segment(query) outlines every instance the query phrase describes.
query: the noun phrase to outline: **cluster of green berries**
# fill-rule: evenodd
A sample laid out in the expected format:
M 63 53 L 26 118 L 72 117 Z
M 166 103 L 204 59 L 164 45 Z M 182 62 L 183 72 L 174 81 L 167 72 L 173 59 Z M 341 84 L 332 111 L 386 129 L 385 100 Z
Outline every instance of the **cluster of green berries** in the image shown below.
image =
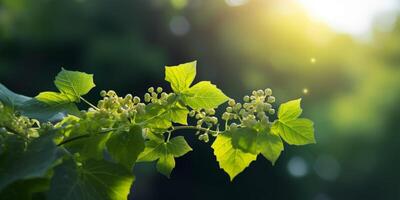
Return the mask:
M 252 93 L 250 96 L 247 95 L 243 97 L 244 104 L 234 102 L 236 101 L 231 98 L 228 102 L 228 106 L 222 116 L 222 119 L 228 122 L 229 120 L 238 121 L 242 124 L 239 125 L 234 122 L 229 125 L 229 128 L 233 129 L 239 126 L 253 127 L 258 121 L 268 124 L 270 123 L 268 115 L 274 115 L 276 110 L 272 108 L 272 103 L 275 103 L 275 98 L 272 94 L 272 90 L 268 88 L 267 89 L 254 91 Z
M 28 138 L 33 137 L 38 137 L 39 135 L 37 131 L 34 127 L 39 125 L 38 121 L 33 119 L 29 119 L 28 117 L 23 116 L 9 108 L 6 108 L 0 101 L 0 134 L 4 134 L 9 132 L 7 131 L 11 131 L 24 136 Z
M 97 107 L 100 109 L 96 112 L 100 115 L 103 115 L 103 117 L 112 117 L 115 119 L 122 119 L 120 120 L 133 119 L 137 113 L 145 113 L 145 104 L 141 103 L 141 99 L 137 96 L 133 96 L 132 94 L 128 94 L 123 97 L 119 97 L 116 92 L 112 90 L 106 91 L 102 90 L 99 94 L 104 98 L 99 101 Z M 92 108 L 88 111 L 96 111 L 96 110 Z
M 163 88 L 159 87 L 158 87 L 155 89 L 154 87 L 150 87 L 149 89 L 148 87 L 148 91 L 144 96 L 144 100 L 146 103 L 150 103 L 162 105 L 166 105 L 169 103 L 173 102 L 176 96 L 173 92 L 169 94 L 165 92 L 163 92 Z
M 193 117 L 197 120 L 196 127 L 200 129 L 204 128 L 205 126 L 206 130 L 201 135 L 201 131 L 197 131 L 198 139 L 202 141 L 207 142 L 209 141 L 209 135 L 210 133 L 212 134 L 216 132 L 212 131 L 208 131 L 213 127 L 218 125 L 218 118 L 214 116 L 217 112 L 213 109 L 203 109 L 199 110 L 191 110 L 189 113 L 189 117 Z

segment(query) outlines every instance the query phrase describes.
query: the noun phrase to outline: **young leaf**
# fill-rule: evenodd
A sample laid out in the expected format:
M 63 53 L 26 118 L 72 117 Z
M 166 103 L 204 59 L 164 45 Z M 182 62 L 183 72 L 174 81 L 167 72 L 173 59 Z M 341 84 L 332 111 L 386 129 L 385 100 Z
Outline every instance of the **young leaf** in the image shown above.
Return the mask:
M 189 124 L 187 122 L 187 118 L 189 111 L 186 107 L 182 106 L 178 105 L 176 105 L 170 108 L 169 115 L 170 113 L 170 119 L 172 122 L 181 124 L 185 125 Z
M 193 86 L 188 90 L 183 93 L 183 98 L 184 102 L 192 108 L 195 109 L 206 109 L 215 108 L 225 102 L 229 99 L 223 92 L 210 82 L 208 81 L 201 81 Z
M 253 147 L 253 143 L 251 139 L 247 139 L 241 140 L 239 139 L 240 135 L 228 131 L 228 132 L 218 135 L 212 146 L 214 150 L 214 155 L 215 155 L 220 167 L 230 176 L 231 181 L 249 165 L 253 161 L 257 159 L 257 154 L 252 153 L 247 150 L 254 148 Z M 239 141 L 236 145 L 234 141 Z
M 187 63 L 178 65 L 179 66 L 166 66 L 165 69 L 165 80 L 169 82 L 170 82 L 172 88 L 174 92 L 179 93 L 189 88 L 193 81 L 196 75 L 196 61 L 195 61 Z
M 279 107 L 278 116 L 278 120 L 274 122 L 274 123 L 271 129 L 272 132 L 281 136 L 288 144 L 297 145 L 303 145 L 308 144 L 315 143 L 313 123 L 311 120 L 306 119 L 302 118 L 297 118 L 301 115 L 301 110 L 300 105 L 301 99 L 294 100 L 283 104 Z
M 67 200 L 71 199 L 78 200 L 126 200 L 133 182 L 134 178 L 128 170 L 119 165 L 105 161 L 99 161 L 89 160 L 79 165 L 72 160 L 64 161 L 64 162 L 56 168 L 51 183 L 50 191 L 48 196 L 50 200 Z
M 34 140 L 33 140 L 26 148 L 22 140 L 15 136 L 13 137 L 9 137 L 6 141 L 6 146 L 3 154 L 0 155 L 0 190 L 17 180 L 23 180 L 35 178 L 40 178 L 45 176 L 49 169 L 51 169 L 55 163 L 60 157 L 62 155 L 59 151 L 53 140 L 54 135 L 50 133 L 46 135 Z
M 138 162 L 149 162 L 154 161 L 158 159 L 157 164 L 157 170 L 169 178 L 171 172 L 175 166 L 175 158 L 180 157 L 184 155 L 193 149 L 188 145 L 183 136 L 179 136 L 174 138 L 167 142 L 150 140 L 146 142 L 146 146 L 144 151 L 139 155 Z
M 142 128 L 138 126 L 134 126 L 127 132 L 121 131 L 113 133 L 107 142 L 106 146 L 108 151 L 113 159 L 119 163 L 123 165 L 128 169 L 132 169 L 133 166 L 138 156 L 145 148 L 144 143 L 144 139 L 142 135 Z
M 274 165 L 276 161 L 279 157 L 284 148 L 283 143 L 281 139 L 278 135 L 273 134 L 269 132 L 262 132 L 258 134 L 257 142 L 258 144 L 258 149 L 265 158 L 267 159 Z
M 49 105 L 64 105 L 73 102 L 73 97 L 71 97 L 68 95 L 63 93 L 51 92 L 42 92 L 40 93 L 35 98 L 38 100 Z
M 54 83 L 61 93 L 68 95 L 68 97 L 72 97 L 74 102 L 79 102 L 81 96 L 87 94 L 95 85 L 93 81 L 93 76 L 94 75 L 76 71 L 70 71 L 63 69 L 62 70 L 56 77 Z

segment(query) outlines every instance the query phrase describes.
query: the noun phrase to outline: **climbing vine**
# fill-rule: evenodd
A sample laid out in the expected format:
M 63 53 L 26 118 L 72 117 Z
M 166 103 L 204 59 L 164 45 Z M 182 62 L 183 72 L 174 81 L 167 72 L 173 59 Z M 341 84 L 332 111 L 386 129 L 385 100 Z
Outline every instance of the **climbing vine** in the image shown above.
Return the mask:
M 315 143 L 313 124 L 309 119 L 299 118 L 302 112 L 300 105 L 301 99 L 293 100 L 282 104 L 275 110 L 275 99 L 271 89 L 257 90 L 246 96 L 239 102 L 229 98 L 210 81 L 193 82 L 196 75 L 196 61 L 175 66 L 165 66 L 165 80 L 170 83 L 172 91 L 166 91 L 160 87 L 150 87 L 142 98 L 131 94 L 121 96 L 112 90 L 100 92 L 101 100 L 96 104 L 92 104 L 83 97 L 94 87 L 93 75 L 75 71 L 62 70 L 56 77 L 54 82 L 58 91 L 45 91 L 33 98 L 17 94 L 0 84 L 0 184 L 1 196 L 7 199 L 30 199 L 35 198 L 58 199 L 126 199 L 134 180 L 134 165 L 139 162 L 155 162 L 157 170 L 169 178 L 175 166 L 175 160 L 193 150 L 184 137 L 175 135 L 176 131 L 183 130 L 197 135 L 198 139 L 207 143 L 212 142 L 211 148 L 221 169 L 225 171 L 232 180 L 261 154 L 274 165 L 284 148 L 283 141 L 292 145 L 302 145 Z M 215 109 L 227 102 L 225 111 L 219 118 Z M 85 103 L 90 107 L 86 110 L 78 110 L 77 103 Z M 188 124 L 188 117 L 192 119 L 195 124 Z

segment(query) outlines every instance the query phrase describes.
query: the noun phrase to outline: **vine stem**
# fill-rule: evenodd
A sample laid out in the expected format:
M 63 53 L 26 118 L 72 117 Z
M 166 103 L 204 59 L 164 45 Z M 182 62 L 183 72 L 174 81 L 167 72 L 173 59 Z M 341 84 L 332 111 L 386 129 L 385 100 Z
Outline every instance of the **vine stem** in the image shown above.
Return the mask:
M 197 130 L 206 132 L 210 132 L 214 134 L 218 134 L 220 132 L 201 127 L 191 126 L 174 126 L 168 131 L 168 139 L 167 139 L 168 141 L 170 137 L 172 132 L 174 131 L 181 130 Z M 93 134 L 87 134 L 81 135 L 67 139 L 59 143 L 57 146 L 61 146 L 74 141 L 92 136 L 93 135 L 103 134 L 108 133 L 112 131 L 114 131 L 117 129 L 109 129 Z
M 74 141 L 77 140 L 89 137 L 93 135 L 103 134 L 108 133 L 117 129 L 110 129 L 108 130 L 103 131 L 93 134 L 87 134 L 81 135 L 74 137 L 70 138 L 59 143 L 57 146 L 61 146 L 63 145 Z
M 96 110 L 99 111 L 100 109 L 88 101 L 82 97 L 79 98 L 91 107 Z
M 211 130 L 206 128 L 193 126 L 173 126 L 171 130 L 169 131 L 173 132 L 171 131 L 182 130 L 197 130 L 201 131 L 214 133 L 216 134 L 219 132 L 217 131 Z

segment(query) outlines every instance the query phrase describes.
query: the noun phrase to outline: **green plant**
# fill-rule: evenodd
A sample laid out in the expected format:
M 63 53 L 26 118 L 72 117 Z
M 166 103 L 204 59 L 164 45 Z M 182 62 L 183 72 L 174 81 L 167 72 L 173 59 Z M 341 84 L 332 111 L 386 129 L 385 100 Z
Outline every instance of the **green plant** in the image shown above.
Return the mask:
M 86 94 L 95 86 L 92 75 L 80 72 L 63 70 L 55 77 L 55 84 L 60 92 L 43 92 L 34 98 L 15 94 L 0 84 L 0 189 L 5 199 L 29 199 L 35 197 L 53 199 L 126 199 L 134 180 L 133 167 L 137 162 L 156 162 L 157 171 L 169 177 L 175 165 L 175 159 L 186 154 L 192 150 L 183 136 L 173 136 L 176 130 L 193 130 L 200 140 L 208 143 L 210 136 L 216 138 L 211 146 L 221 168 L 229 175 L 231 180 L 242 171 L 261 154 L 274 164 L 284 147 L 282 139 L 289 144 L 300 145 L 315 143 L 313 125 L 309 119 L 299 118 L 302 111 L 300 107 L 300 98 L 280 105 L 276 120 L 271 121 L 270 117 L 274 115 L 275 111 L 272 105 L 275 101 L 271 89 L 253 91 L 250 96 L 244 96 L 242 104 L 230 99 L 219 89 L 208 81 L 203 81 L 192 85 L 196 72 L 196 61 L 171 67 L 165 67 L 165 79 L 170 83 L 173 92 L 167 93 L 161 88 L 149 88 L 143 99 L 129 94 L 123 97 L 118 96 L 113 90 L 100 92 L 102 98 L 95 106 L 81 96 Z M 227 101 L 228 105 L 220 120 L 216 115 L 215 108 Z M 84 102 L 91 107 L 87 110 L 79 111 L 75 103 Z M 195 118 L 196 125 L 188 125 L 187 117 Z

